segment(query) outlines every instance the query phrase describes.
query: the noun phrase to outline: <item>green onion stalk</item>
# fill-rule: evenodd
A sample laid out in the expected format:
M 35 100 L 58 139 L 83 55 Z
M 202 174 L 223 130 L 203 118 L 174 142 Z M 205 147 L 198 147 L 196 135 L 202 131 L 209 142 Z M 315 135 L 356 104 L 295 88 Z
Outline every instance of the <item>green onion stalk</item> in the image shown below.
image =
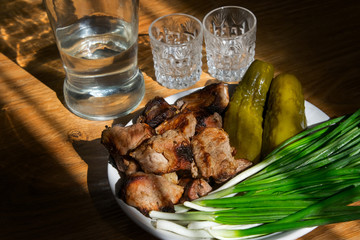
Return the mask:
M 154 219 L 158 228 L 174 232 L 189 237 L 213 238 L 224 239 L 230 238 L 241 239 L 297 229 L 360 219 L 360 206 L 348 206 L 360 199 L 360 109 L 353 114 L 332 119 L 311 127 L 284 142 L 268 155 L 263 161 L 241 173 L 210 194 L 191 202 L 186 202 L 181 206 L 176 206 L 183 212 L 167 213 L 154 211 L 150 212 L 150 217 Z M 190 226 L 202 226 L 197 229 L 190 229 Z

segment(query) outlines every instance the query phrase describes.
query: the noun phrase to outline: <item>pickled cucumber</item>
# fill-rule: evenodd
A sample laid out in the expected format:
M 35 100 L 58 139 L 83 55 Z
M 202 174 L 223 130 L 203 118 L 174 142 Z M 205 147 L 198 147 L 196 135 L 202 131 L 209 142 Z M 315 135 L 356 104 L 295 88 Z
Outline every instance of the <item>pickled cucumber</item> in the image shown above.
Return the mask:
M 265 114 L 263 139 L 262 152 L 262 156 L 265 156 L 285 140 L 295 135 L 307 127 L 305 114 L 304 99 L 301 83 L 293 74 L 282 73 L 273 80 L 270 87 L 268 102 Z
M 250 66 L 242 79 L 236 88 L 234 93 L 231 98 L 229 105 L 224 117 L 224 129 L 229 135 L 230 143 L 236 150 L 235 158 L 243 158 L 254 162 L 258 162 L 260 158 L 261 152 L 263 129 L 263 114 L 266 98 L 274 73 L 274 67 L 270 64 L 256 59 Z

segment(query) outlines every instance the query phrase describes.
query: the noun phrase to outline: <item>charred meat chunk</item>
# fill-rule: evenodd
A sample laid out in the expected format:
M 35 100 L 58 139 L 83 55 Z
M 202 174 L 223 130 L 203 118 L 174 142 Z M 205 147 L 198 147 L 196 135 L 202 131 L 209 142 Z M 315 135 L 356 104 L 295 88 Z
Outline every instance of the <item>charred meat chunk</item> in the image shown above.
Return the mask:
M 127 155 L 129 151 L 133 150 L 137 147 L 144 141 L 154 135 L 154 130 L 148 125 L 143 123 L 139 123 L 127 127 L 123 127 L 119 125 L 116 125 L 112 127 L 107 127 L 102 133 L 101 139 L 101 143 L 106 147 L 109 152 L 111 157 L 110 157 L 109 161 L 117 170 L 126 174 L 130 174 L 139 170 L 139 165 L 131 157 Z
M 172 129 L 176 129 L 177 131 L 182 133 L 187 139 L 190 139 L 195 133 L 195 129 L 197 122 L 197 121 L 193 113 L 189 111 L 184 111 L 177 114 L 172 118 L 165 121 L 158 126 L 155 130 L 157 134 L 162 134 L 167 131 Z
M 199 175 L 206 179 L 210 179 L 211 178 L 215 180 L 215 182 L 220 183 L 225 181 L 232 177 L 239 172 L 247 168 L 251 165 L 251 162 L 243 159 L 234 159 L 232 154 L 233 150 L 230 146 L 228 134 L 222 129 L 216 128 L 205 128 L 202 132 L 194 136 L 191 142 L 193 151 L 194 158 L 199 171 Z
M 196 112 L 196 118 L 197 122 L 195 130 L 196 134 L 200 133 L 203 130 L 208 127 L 222 128 L 222 118 L 219 113 L 215 112 L 216 113 L 211 114 L 205 111 L 200 111 Z
M 182 203 L 185 201 L 191 201 L 199 198 L 208 194 L 212 189 L 210 185 L 206 180 L 202 179 L 195 179 L 187 178 L 185 179 L 181 179 L 179 185 L 184 186 L 184 192 L 182 197 L 180 201 Z
M 127 155 L 114 155 L 114 157 L 112 157 L 111 162 L 112 163 L 114 167 L 116 167 L 119 172 L 125 173 L 125 175 L 130 175 L 141 170 L 140 166 L 139 165 L 134 159 Z
M 154 131 L 149 125 L 142 123 L 138 123 L 133 125 L 125 127 L 118 125 L 111 127 L 107 127 L 102 133 L 101 139 L 101 143 L 106 147 L 111 155 L 115 155 L 117 154 L 122 155 L 126 155 L 129 151 L 134 149 L 140 145 L 144 140 L 148 139 L 154 135 Z
M 200 109 L 204 109 L 211 113 L 217 112 L 220 114 L 225 110 L 229 102 L 229 98 L 228 87 L 223 83 L 216 83 L 207 86 L 201 89 L 179 99 L 174 103 L 178 108 L 182 110 L 186 108 L 190 110 L 195 112 Z
M 164 134 L 160 135 L 156 135 L 151 138 L 145 142 L 132 152 L 129 155 L 138 161 L 143 171 L 147 173 L 162 174 L 179 171 L 180 170 L 187 170 L 191 171 L 193 167 L 194 163 L 192 152 L 189 140 L 185 138 L 182 134 L 175 130 L 167 130 Z
M 145 215 L 148 215 L 149 212 L 153 210 L 159 211 L 174 212 L 174 204 L 178 203 L 184 191 L 183 187 L 172 183 L 162 176 L 156 175 L 139 172 L 133 174 L 129 176 L 125 179 L 122 189 L 121 196 L 126 203 L 138 209 Z
M 160 97 L 155 97 L 146 104 L 144 109 L 142 113 L 137 120 L 137 122 L 141 122 L 146 123 L 153 128 L 157 127 L 158 125 L 167 119 L 172 118 L 177 112 L 177 108 L 174 106 L 167 103 L 164 98 Z

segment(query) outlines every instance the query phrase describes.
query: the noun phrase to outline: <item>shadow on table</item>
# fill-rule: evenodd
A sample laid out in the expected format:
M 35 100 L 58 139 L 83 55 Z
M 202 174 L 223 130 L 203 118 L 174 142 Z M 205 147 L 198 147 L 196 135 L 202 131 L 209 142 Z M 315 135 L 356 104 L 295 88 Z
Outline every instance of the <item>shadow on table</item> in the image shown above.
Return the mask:
M 94 205 L 102 219 L 108 223 L 112 227 L 125 239 L 144 239 L 145 237 L 148 239 L 156 239 L 144 231 L 133 222 L 131 220 L 121 209 L 117 203 L 111 191 L 108 180 L 107 170 L 109 154 L 101 142 L 100 138 L 90 141 L 73 141 L 73 147 L 88 166 L 87 180 L 88 190 Z
M 99 138 L 90 141 L 78 140 L 72 140 L 72 144 L 75 150 L 81 158 L 88 166 L 87 180 L 88 190 L 94 205 L 102 218 L 111 226 L 115 229 L 123 236 L 130 239 L 144 239 L 145 237 L 150 240 L 155 238 L 140 228 L 123 212 L 112 194 L 108 179 L 107 169 L 109 160 L 109 155 L 107 150 L 101 143 L 101 139 Z M 124 126 L 130 122 L 136 121 L 137 116 L 144 110 L 142 108 L 124 117 L 113 120 L 112 126 L 119 124 Z

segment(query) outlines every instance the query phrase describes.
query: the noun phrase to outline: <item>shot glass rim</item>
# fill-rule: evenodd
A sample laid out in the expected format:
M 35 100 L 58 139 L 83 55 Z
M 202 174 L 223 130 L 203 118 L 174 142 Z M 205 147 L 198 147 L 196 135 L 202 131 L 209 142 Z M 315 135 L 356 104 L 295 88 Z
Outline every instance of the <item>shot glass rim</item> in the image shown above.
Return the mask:
M 223 39 L 230 39 L 241 38 L 249 34 L 256 29 L 257 23 L 257 19 L 254 13 L 248 9 L 243 7 L 232 5 L 228 6 L 224 6 L 216 8 L 207 13 L 203 19 L 202 23 L 203 29 L 204 27 L 204 32 L 206 32 L 210 34 L 215 37 L 217 37 Z M 208 18 L 210 14 L 221 9 L 228 9 L 230 8 L 235 8 L 243 10 L 249 13 L 254 19 L 254 25 L 247 31 L 243 34 L 237 36 L 231 37 L 225 37 L 217 36 L 212 33 L 206 28 L 205 23 L 206 19 Z
M 148 32 L 150 39 L 155 41 L 158 43 L 169 46 L 182 46 L 187 45 L 190 43 L 197 41 L 198 39 L 203 37 L 203 26 L 201 21 L 197 18 L 191 15 L 183 13 L 171 13 L 173 14 L 168 14 L 160 17 L 154 20 L 149 27 Z M 153 35 L 151 31 L 152 28 L 155 23 L 160 20 L 171 16 L 185 16 L 190 18 L 194 20 L 199 23 L 200 28 L 199 30 L 199 34 L 193 39 L 187 42 L 186 42 L 179 44 L 171 44 L 157 40 Z

